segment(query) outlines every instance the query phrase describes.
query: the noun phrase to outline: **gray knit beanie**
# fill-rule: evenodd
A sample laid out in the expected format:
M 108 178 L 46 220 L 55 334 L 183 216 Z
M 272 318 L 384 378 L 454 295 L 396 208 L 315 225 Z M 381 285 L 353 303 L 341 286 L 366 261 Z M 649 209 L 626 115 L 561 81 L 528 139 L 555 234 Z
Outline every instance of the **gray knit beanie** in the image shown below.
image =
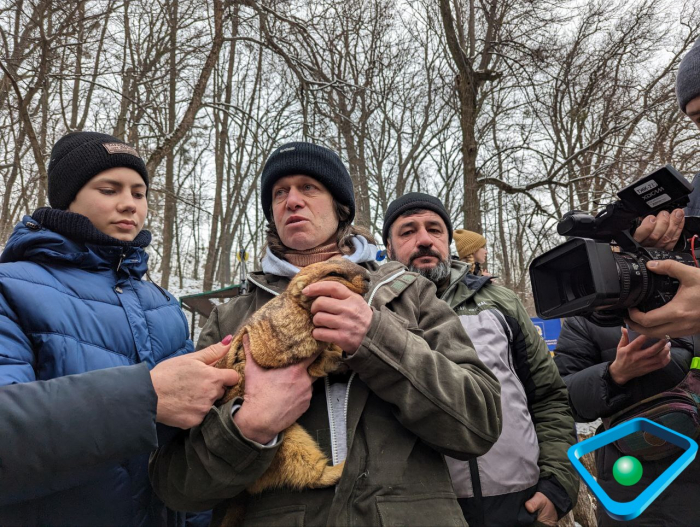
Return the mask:
M 676 93 L 679 106 L 682 112 L 686 113 L 686 107 L 688 103 L 700 95 L 700 39 L 698 39 L 682 60 L 679 67 L 676 79 Z

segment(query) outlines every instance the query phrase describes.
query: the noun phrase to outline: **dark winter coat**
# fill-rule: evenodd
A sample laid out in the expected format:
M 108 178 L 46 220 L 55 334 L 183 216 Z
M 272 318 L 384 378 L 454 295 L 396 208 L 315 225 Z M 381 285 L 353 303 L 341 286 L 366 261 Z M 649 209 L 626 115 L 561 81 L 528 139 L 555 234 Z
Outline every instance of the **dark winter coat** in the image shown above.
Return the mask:
M 0 525 L 137 525 L 174 523 L 180 521 L 154 496 L 147 477 L 148 453 L 159 445 L 155 421 L 157 399 L 148 370 L 162 360 L 193 351 L 183 313 L 173 297 L 142 278 L 146 270 L 148 257 L 143 248 L 103 245 L 81 242 L 43 227 L 28 215 L 17 225 L 0 259 L 0 458 Z
M 665 368 L 631 380 L 623 386 L 617 385 L 609 375 L 609 366 L 615 358 L 621 333 L 620 327 L 610 328 L 596 326 L 583 317 L 572 317 L 564 321 L 555 352 L 555 362 L 569 390 L 569 400 L 577 422 L 587 422 L 610 416 L 639 401 L 673 387 L 683 379 L 688 371 L 694 347 L 698 345 L 698 336 L 672 340 L 671 361 Z M 700 480 L 696 477 L 700 472 L 700 459 L 696 459 L 636 520 L 624 522 L 613 521 L 599 506 L 598 515 L 600 525 L 679 526 L 700 526 L 700 509 L 690 496 L 700 496 Z M 612 443 L 595 452 L 599 483 L 612 499 L 624 502 L 632 500 L 667 468 L 675 459 L 652 461 L 642 461 L 644 475 L 639 483 L 627 488 L 615 482 L 612 475 L 613 465 L 622 455 Z M 597 431 L 605 430 L 602 424 Z
M 496 378 L 479 359 L 459 321 L 447 304 L 437 298 L 435 285 L 393 261 L 378 268 L 374 263 L 362 264 L 370 267 L 371 287 L 366 297 L 374 312 L 370 328 L 358 350 L 344 360 L 353 372 L 347 384 L 346 417 L 347 456 L 342 476 L 335 488 L 309 489 L 299 492 L 284 488 L 266 491 L 249 500 L 244 521 L 245 526 L 406 525 L 465 525 L 463 516 L 455 496 L 443 454 L 462 459 L 485 453 L 496 440 L 501 429 L 499 387 Z M 195 510 L 215 506 L 240 493 L 267 469 L 279 446 L 262 446 L 244 438 L 230 416 L 235 399 L 211 411 L 202 424 L 157 451 L 150 468 L 154 487 L 171 508 Z M 251 291 L 213 310 L 197 345 L 206 346 L 237 330 L 251 314 L 285 289 L 289 280 L 275 275 L 255 273 L 250 276 Z M 332 460 L 332 432 L 329 422 L 327 396 L 322 382 L 316 382 L 309 409 L 299 421 Z

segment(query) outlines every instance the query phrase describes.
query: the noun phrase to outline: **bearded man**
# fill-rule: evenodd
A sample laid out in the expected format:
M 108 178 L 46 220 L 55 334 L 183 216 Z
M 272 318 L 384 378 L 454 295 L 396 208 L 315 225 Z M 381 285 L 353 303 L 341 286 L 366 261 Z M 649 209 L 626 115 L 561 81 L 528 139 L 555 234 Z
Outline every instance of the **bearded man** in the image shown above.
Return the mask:
M 470 461 L 447 458 L 455 490 L 469 526 L 514 526 L 529 525 L 536 521 L 552 526 L 576 504 L 579 480 L 567 457 L 567 449 L 575 442 L 573 418 L 568 404 L 567 391 L 547 348 L 521 303 L 512 291 L 492 283 L 492 277 L 471 275 L 469 264 L 451 259 L 449 248 L 452 241 L 453 230 L 449 215 L 440 199 L 422 193 L 409 193 L 395 200 L 389 206 L 384 217 L 383 238 L 390 258 L 407 266 L 410 271 L 420 274 L 434 283 L 436 296 L 448 303 L 459 317 L 483 362 L 494 372 L 500 381 L 503 412 L 503 431 L 498 441 L 487 454 Z

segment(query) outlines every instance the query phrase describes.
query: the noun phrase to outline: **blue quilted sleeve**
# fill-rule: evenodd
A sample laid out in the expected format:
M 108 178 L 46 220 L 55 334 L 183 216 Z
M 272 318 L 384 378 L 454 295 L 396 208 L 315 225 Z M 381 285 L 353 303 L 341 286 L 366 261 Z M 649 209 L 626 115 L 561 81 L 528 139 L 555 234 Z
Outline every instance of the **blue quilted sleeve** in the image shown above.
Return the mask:
M 19 325 L 17 317 L 3 294 L 0 293 L 0 386 L 11 384 L 28 382 L 36 380 L 34 369 L 35 358 L 30 340 Z

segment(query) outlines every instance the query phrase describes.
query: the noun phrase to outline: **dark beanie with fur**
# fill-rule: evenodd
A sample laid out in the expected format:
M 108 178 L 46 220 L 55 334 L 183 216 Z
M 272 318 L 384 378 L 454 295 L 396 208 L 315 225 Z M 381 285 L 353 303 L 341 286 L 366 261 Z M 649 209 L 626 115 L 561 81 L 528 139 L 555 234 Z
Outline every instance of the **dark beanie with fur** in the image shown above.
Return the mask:
M 48 192 L 49 202 L 52 208 L 66 210 L 73 201 L 76 195 L 87 182 L 99 173 L 112 168 L 121 167 L 131 168 L 140 174 L 148 188 L 149 183 L 148 174 L 145 163 L 133 147 L 111 135 L 94 132 L 73 132 L 64 136 L 56 142 L 52 149 L 51 158 L 48 169 Z
M 448 230 L 449 244 L 452 241 L 453 229 L 449 215 L 440 199 L 430 195 L 418 192 L 413 192 L 404 195 L 391 202 L 385 214 L 384 218 L 382 236 L 384 245 L 386 246 L 391 226 L 394 222 L 403 213 L 409 210 L 414 209 L 428 210 L 437 213 L 443 220 Z
M 350 215 L 348 221 L 352 221 L 355 215 L 355 201 L 352 181 L 347 169 L 338 155 L 329 149 L 321 146 L 306 142 L 290 142 L 279 147 L 271 154 L 264 167 L 261 177 L 261 199 L 263 211 L 268 221 L 272 221 L 271 212 L 273 186 L 281 178 L 292 175 L 305 175 L 311 177 L 324 185 L 336 201 L 350 208 Z

